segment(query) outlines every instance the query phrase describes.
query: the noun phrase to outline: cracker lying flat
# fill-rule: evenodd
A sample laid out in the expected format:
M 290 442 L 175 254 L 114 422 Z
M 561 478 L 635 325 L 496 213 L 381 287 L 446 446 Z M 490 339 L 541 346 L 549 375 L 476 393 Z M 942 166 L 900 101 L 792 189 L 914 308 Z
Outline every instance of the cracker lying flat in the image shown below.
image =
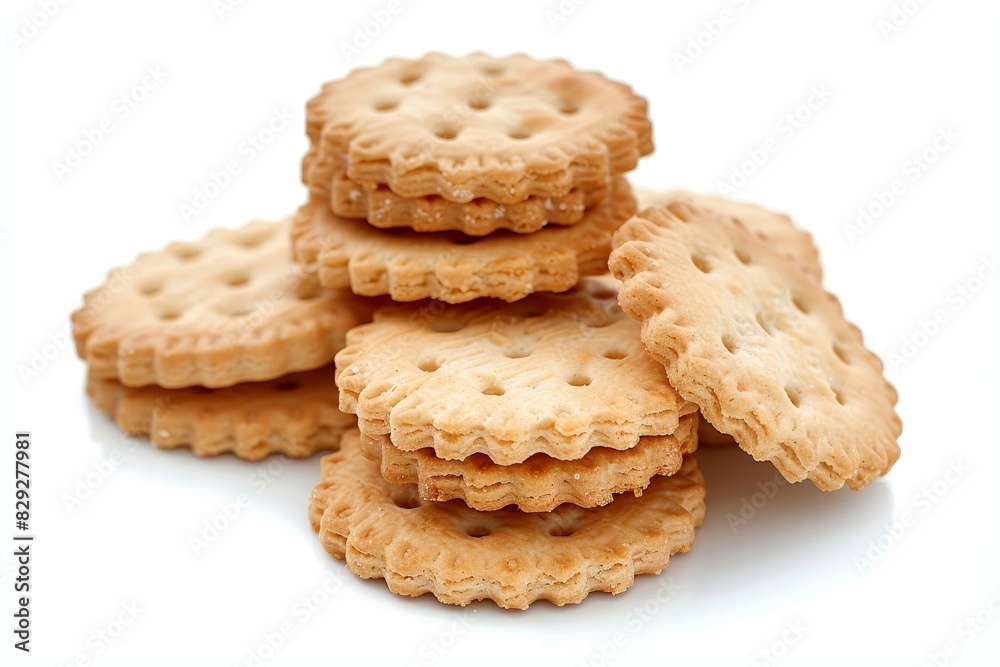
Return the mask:
M 437 195 L 409 198 L 397 195 L 384 185 L 370 189 L 350 181 L 343 173 L 337 172 L 327 179 L 322 179 L 314 173 L 312 180 L 331 180 L 332 187 L 313 189 L 322 198 L 328 198 L 333 212 L 340 217 L 366 219 L 370 225 L 379 228 L 405 227 L 419 232 L 460 231 L 471 236 L 481 236 L 504 228 L 519 233 L 537 232 L 547 224 L 569 225 L 583 220 L 585 209 L 594 207 L 607 197 L 609 187 L 575 188 L 563 197 L 532 196 L 522 202 L 503 204 L 484 198 L 478 198 L 466 203 L 451 202 Z M 315 164 L 311 166 L 312 173 L 323 169 L 323 165 Z
M 655 476 L 675 474 L 681 467 L 684 455 L 692 453 L 697 448 L 697 414 L 681 417 L 680 425 L 672 435 L 642 437 L 634 447 L 621 451 L 600 447 L 592 449 L 577 461 L 561 461 L 539 453 L 519 464 L 500 467 L 483 454 L 474 454 L 462 461 L 439 459 L 429 448 L 407 453 L 393 446 L 387 434 L 371 438 L 362 434 L 362 442 L 367 454 L 370 447 L 380 459 L 383 478 L 394 484 L 416 484 L 419 496 L 422 500 L 441 501 L 460 499 L 474 510 L 497 510 L 512 504 L 526 512 L 547 512 L 566 502 L 585 507 L 603 506 L 611 502 L 615 494 L 632 492 L 639 497 Z
M 340 452 L 323 457 L 321 477 L 311 496 L 309 516 L 324 548 L 362 578 L 384 578 L 391 592 L 412 597 L 432 592 L 443 603 L 463 605 L 482 599 L 493 599 L 500 607 L 523 609 L 540 598 L 561 605 L 581 602 L 591 591 L 622 592 L 631 586 L 636 574 L 661 572 L 674 554 L 690 550 L 695 529 L 704 517 L 704 481 L 693 459 L 689 457 L 676 475 L 655 478 L 640 498 L 625 493 L 603 508 L 586 509 L 567 503 L 548 513 L 526 513 L 513 509 L 479 513 L 459 501 L 432 503 L 420 501 L 415 486 L 393 486 L 381 477 L 378 463 L 363 456 L 356 429 L 345 434 Z
M 357 68 L 344 79 L 327 83 L 307 105 L 307 133 L 321 160 L 330 158 L 342 163 L 350 180 L 368 186 L 384 184 L 403 197 L 434 195 L 462 204 L 480 196 L 506 205 L 523 201 L 530 196 L 562 197 L 575 187 L 584 188 L 605 182 L 608 177 L 634 169 L 640 156 L 652 153 L 651 127 L 647 114 L 647 102 L 624 84 L 609 80 L 599 73 L 578 71 L 562 60 L 538 61 L 522 54 L 496 58 L 479 53 L 455 57 L 432 53 L 418 60 L 391 59 L 374 68 Z
M 782 253 L 794 259 L 801 268 L 818 280 L 822 280 L 822 268 L 818 250 L 810 234 L 797 226 L 787 214 L 776 212 L 748 202 L 736 201 L 713 195 L 698 194 L 682 190 L 660 191 L 637 189 L 635 193 L 641 210 L 653 205 L 686 204 L 738 219 L 750 230 L 760 235 Z
M 367 296 L 390 295 L 393 300 L 406 302 L 430 297 L 456 304 L 480 297 L 493 297 L 515 302 L 534 292 L 558 292 L 571 288 L 583 276 L 605 273 L 611 235 L 635 210 L 635 202 L 625 178 L 617 178 L 607 200 L 587 211 L 583 220 L 571 226 L 551 226 L 529 235 L 500 231 L 479 238 L 454 232 L 414 232 L 410 230 L 379 230 L 360 220 L 341 218 L 333 214 L 327 201 L 315 199 L 300 209 L 291 228 L 296 259 L 316 269 L 321 284 L 334 288 L 349 287 L 357 294 Z
M 343 344 L 346 330 L 369 319 L 371 306 L 348 291 L 321 288 L 314 276 L 304 273 L 290 258 L 287 220 L 280 223 L 254 222 L 235 230 L 216 229 L 197 242 L 172 244 L 158 252 L 140 255 L 131 265 L 111 272 L 105 285 L 86 293 L 83 306 L 71 315 L 77 352 L 89 365 L 91 374 L 98 379 L 116 379 L 128 386 L 158 385 L 169 389 L 190 386 L 221 387 L 243 382 L 260 381 L 329 364 Z
M 898 394 L 883 377 L 881 361 L 864 347 L 860 331 L 844 319 L 839 302 L 786 257 L 738 221 L 691 204 L 673 204 L 668 207 L 654 206 L 628 222 L 615 236 L 610 268 L 625 283 L 618 298 L 623 309 L 642 323 L 642 337 L 651 355 L 664 364 L 670 382 L 682 396 L 698 404 L 704 416 L 721 432 L 730 434 L 757 460 L 770 460 L 790 482 L 811 479 L 820 489 L 831 490 L 846 484 L 858 490 L 889 470 L 898 457 L 901 423 L 893 408 Z
M 589 279 L 565 294 L 538 294 L 517 303 L 479 302 L 448 307 L 438 303 L 395 305 L 377 310 L 373 323 L 351 330 L 346 347 L 336 357 L 342 411 L 358 414 L 360 429 L 369 436 L 390 435 L 394 446 L 406 452 L 431 447 L 439 458 L 461 460 L 479 451 L 501 465 L 520 463 L 537 452 L 562 460 L 579 459 L 594 446 L 623 450 L 635 445 L 640 436 L 672 434 L 682 415 L 696 410 L 668 387 L 663 368 L 645 353 L 636 323 L 620 310 L 616 301 L 617 283 L 609 277 Z
M 129 388 L 116 381 L 88 377 L 87 391 L 99 409 L 113 416 L 120 428 L 131 435 L 148 436 L 152 443 L 163 448 L 190 447 L 196 455 L 209 457 L 229 451 L 241 458 L 255 461 L 277 452 L 292 457 L 307 457 L 319 451 L 336 449 L 345 430 L 356 425 L 356 419 L 338 410 L 338 397 L 333 382 L 333 367 L 327 366 L 316 370 L 293 374 L 270 381 L 240 384 L 220 389 L 194 388 L 166 389 L 156 386 Z

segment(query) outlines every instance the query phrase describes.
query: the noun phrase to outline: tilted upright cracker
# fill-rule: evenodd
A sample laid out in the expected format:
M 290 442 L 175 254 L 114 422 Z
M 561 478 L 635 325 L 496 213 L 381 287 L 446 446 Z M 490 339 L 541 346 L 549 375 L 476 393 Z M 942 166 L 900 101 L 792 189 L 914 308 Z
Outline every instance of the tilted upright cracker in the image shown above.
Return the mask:
M 810 234 L 797 226 L 788 215 L 767 209 L 752 203 L 733 200 L 714 195 L 700 194 L 682 190 L 673 190 L 665 192 L 637 189 L 635 193 L 641 210 L 654 205 L 668 205 L 685 204 L 709 210 L 720 215 L 737 218 L 751 231 L 760 235 L 780 252 L 791 258 L 807 273 L 821 281 L 823 272 L 818 250 Z
M 895 412 L 896 390 L 883 378 L 881 361 L 864 347 L 859 329 L 845 320 L 839 302 L 786 256 L 738 220 L 692 203 L 650 207 L 624 225 L 615 236 L 610 264 L 613 274 L 624 282 L 619 298 L 623 310 L 642 323 L 642 338 L 650 354 L 665 365 L 670 383 L 683 397 L 699 405 L 703 414 L 719 431 L 733 435 L 739 445 L 758 460 L 770 460 L 790 482 L 810 479 L 822 490 L 838 489 L 845 483 L 858 490 L 889 470 L 899 455 L 900 420 Z

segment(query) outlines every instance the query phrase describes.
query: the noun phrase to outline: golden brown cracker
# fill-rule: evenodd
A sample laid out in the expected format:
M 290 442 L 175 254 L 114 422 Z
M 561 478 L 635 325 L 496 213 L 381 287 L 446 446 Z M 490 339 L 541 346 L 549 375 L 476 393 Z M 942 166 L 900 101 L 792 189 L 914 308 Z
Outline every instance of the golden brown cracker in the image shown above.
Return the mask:
M 287 220 L 279 223 L 253 222 L 239 229 L 216 229 L 199 241 L 173 243 L 160 251 L 141 255 L 130 265 L 111 272 L 105 285 L 86 293 L 83 306 L 71 315 L 77 354 L 88 363 L 91 374 L 100 379 L 116 379 L 128 386 L 158 385 L 167 389 L 189 386 L 222 387 L 244 382 L 261 381 L 329 364 L 343 344 L 346 330 L 370 319 L 370 304 L 345 290 L 322 288 L 313 275 L 303 271 L 291 260 Z
M 443 603 L 462 605 L 489 598 L 504 608 L 524 609 L 540 598 L 558 605 L 578 603 L 592 591 L 622 592 L 631 586 L 637 574 L 661 572 L 673 554 L 690 550 L 696 528 L 704 518 L 704 481 L 692 456 L 687 458 L 681 470 L 669 477 L 656 477 L 640 498 L 625 493 L 603 508 L 585 509 L 566 503 L 551 512 L 527 513 L 511 508 L 487 513 L 473 510 L 460 501 L 421 502 L 414 486 L 393 486 L 381 477 L 378 463 L 362 456 L 357 430 L 346 433 L 340 451 L 322 458 L 321 478 L 311 496 L 309 518 L 324 548 L 362 578 L 384 578 L 390 590 L 398 595 L 417 596 L 430 593 Z
M 793 262 L 741 222 L 696 205 L 679 203 L 652 207 L 627 222 L 616 235 L 610 265 L 613 273 L 625 283 L 618 298 L 624 310 L 642 323 L 642 337 L 651 355 L 664 364 L 670 382 L 683 397 L 699 405 L 705 418 L 721 432 L 730 434 L 757 460 L 770 460 L 789 481 L 812 480 L 821 490 L 837 489 L 845 483 L 858 490 L 889 470 L 898 457 L 901 422 L 894 409 L 898 393 L 883 377 L 880 359 L 864 347 L 860 330 L 845 320 L 839 302 Z
M 403 229 L 379 230 L 360 220 L 348 220 L 332 214 L 328 202 L 315 198 L 299 210 L 292 227 L 295 257 L 317 273 L 321 284 L 334 288 L 349 287 L 356 294 L 367 296 L 389 295 L 396 302 L 432 298 L 458 304 L 480 297 L 492 297 L 514 302 L 536 292 L 562 292 L 574 286 L 583 276 L 605 274 L 611 234 L 635 211 L 635 202 L 625 178 L 618 178 L 608 199 L 586 212 L 583 220 L 571 226 L 550 226 L 529 235 L 500 231 L 478 238 L 455 232 L 415 232 Z
M 792 258 L 803 269 L 818 280 L 822 280 L 823 271 L 818 250 L 810 234 L 796 225 L 790 216 L 747 202 L 737 201 L 714 195 L 699 194 L 684 190 L 656 191 L 638 188 L 635 192 L 641 210 L 653 205 L 687 204 L 711 210 L 716 213 L 738 219 L 750 230 L 760 235 L 782 253 Z
M 364 442 L 369 437 L 362 434 L 363 447 L 374 447 L 380 458 L 382 476 L 393 484 L 415 484 L 421 499 L 435 501 L 460 499 L 473 509 L 490 511 L 513 505 L 526 512 L 548 512 L 566 502 L 583 507 L 599 507 L 611 502 L 615 494 L 631 492 L 638 497 L 656 475 L 672 475 L 680 469 L 684 456 L 696 450 L 698 415 L 692 414 L 681 418 L 679 427 L 669 436 L 642 436 L 634 447 L 622 451 L 601 447 L 591 449 L 579 460 L 563 461 L 541 454 L 535 454 L 522 463 L 505 466 L 495 464 L 484 454 L 474 454 L 459 462 L 436 457 L 430 448 L 407 452 L 394 447 L 387 435 L 370 438 L 371 444 Z
M 667 435 L 677 428 L 680 417 L 697 409 L 669 388 L 663 368 L 645 353 L 637 324 L 617 306 L 617 281 L 605 277 L 588 279 L 575 289 L 562 294 L 539 294 L 512 304 L 484 301 L 452 306 L 430 303 L 396 305 L 377 310 L 373 323 L 349 331 L 347 345 L 336 358 L 342 410 L 357 414 L 361 430 L 368 435 L 390 435 L 393 445 L 406 452 L 431 447 L 439 458 L 460 460 L 479 452 L 501 465 L 517 464 L 538 453 L 564 460 L 580 459 L 591 447 L 632 448 L 642 435 Z
M 333 381 L 333 367 L 329 365 L 316 370 L 292 374 L 270 381 L 240 384 L 218 389 L 196 387 L 165 389 L 154 385 L 132 388 L 113 380 L 88 377 L 87 391 L 99 409 L 111 415 L 122 430 L 131 435 L 147 436 L 154 445 L 164 448 L 189 447 L 197 456 L 212 456 L 227 452 L 248 460 L 258 460 L 272 454 L 281 454 L 292 457 L 307 457 L 319 451 L 336 449 L 345 430 L 356 425 L 356 419 L 338 410 L 338 396 Z
M 574 188 L 587 188 L 635 168 L 639 157 L 653 152 L 652 135 L 646 101 L 624 84 L 609 80 L 599 73 L 580 71 L 561 60 L 538 61 L 522 54 L 496 58 L 477 52 L 460 58 L 434 52 L 416 60 L 390 59 L 375 67 L 354 69 L 346 78 L 327 83 L 307 105 L 307 134 L 320 159 L 342 165 L 351 181 L 368 186 L 387 185 L 403 198 L 436 195 L 462 204 L 480 196 L 505 205 L 520 202 L 531 196 L 563 197 Z
M 481 236 L 504 229 L 523 234 L 539 231 L 548 224 L 563 225 L 575 224 L 583 219 L 587 209 L 592 208 L 607 198 L 610 187 L 575 188 L 563 197 L 532 196 L 522 202 L 504 204 L 483 198 L 477 198 L 465 203 L 451 202 L 437 195 L 408 198 L 395 194 L 385 185 L 371 189 L 358 185 L 339 173 L 332 177 L 332 188 L 327 192 L 333 212 L 340 217 L 366 219 L 371 226 L 382 229 L 404 227 L 419 232 L 456 231 L 472 236 Z

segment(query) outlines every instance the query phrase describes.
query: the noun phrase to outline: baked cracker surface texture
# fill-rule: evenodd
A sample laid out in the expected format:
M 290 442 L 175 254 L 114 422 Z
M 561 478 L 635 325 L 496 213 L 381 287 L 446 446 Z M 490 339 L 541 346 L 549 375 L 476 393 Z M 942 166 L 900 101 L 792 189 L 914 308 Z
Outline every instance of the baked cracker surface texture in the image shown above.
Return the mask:
M 753 203 L 735 200 L 715 195 L 696 193 L 680 189 L 661 191 L 639 188 L 635 192 L 641 210 L 656 205 L 675 205 L 686 204 L 707 209 L 721 215 L 737 218 L 751 231 L 757 233 L 781 252 L 795 261 L 804 271 L 818 280 L 822 280 L 823 272 L 818 249 L 809 233 L 797 225 L 787 214 L 772 210 Z
M 629 183 L 622 176 L 615 180 L 608 199 L 586 212 L 582 221 L 570 226 L 549 226 L 532 234 L 519 234 L 503 230 L 477 237 L 455 232 L 419 232 L 403 229 L 378 229 L 361 220 L 343 218 L 334 214 L 326 200 L 313 198 L 298 210 L 291 231 L 296 259 L 318 276 L 320 284 L 332 288 L 349 288 L 356 294 L 366 296 L 389 295 L 394 301 L 414 301 L 428 297 L 456 304 L 486 296 L 514 302 L 536 292 L 562 292 L 574 286 L 581 277 L 606 273 L 611 234 L 637 210 Z
M 344 432 L 356 425 L 356 419 L 338 410 L 338 397 L 333 380 L 334 368 L 329 365 L 319 369 L 292 374 L 269 381 L 239 384 L 219 389 L 196 387 L 165 389 L 157 386 L 127 387 L 115 380 L 88 377 L 87 391 L 97 407 L 112 416 L 120 428 L 129 435 L 147 436 L 154 445 L 168 449 L 188 446 L 197 456 L 213 456 L 228 452 L 247 460 L 259 460 L 274 453 L 297 458 L 310 456 L 319 451 L 336 449 Z
M 345 78 L 327 83 L 307 105 L 307 134 L 320 162 L 331 161 L 356 183 L 368 186 L 386 185 L 398 195 L 409 198 L 434 195 L 462 204 L 480 196 L 505 205 L 520 202 L 531 196 L 564 197 L 575 187 L 591 187 L 634 168 L 639 158 L 654 150 L 646 100 L 627 86 L 597 73 L 577 70 L 563 60 L 540 61 L 522 54 L 496 58 L 479 52 L 458 58 L 433 52 L 417 60 L 390 59 L 375 67 L 357 68 Z
M 462 605 L 488 598 L 504 608 L 523 609 L 539 599 L 559 605 L 578 603 L 594 590 L 620 594 L 634 583 L 635 574 L 660 573 L 674 554 L 691 549 L 695 529 L 704 518 L 704 481 L 693 458 L 689 457 L 680 471 L 670 477 L 657 477 L 640 497 L 625 493 L 603 508 L 585 509 L 567 503 L 548 513 L 526 513 L 513 509 L 484 512 L 473 510 L 460 501 L 422 502 L 413 486 L 393 486 L 381 476 L 378 463 L 362 455 L 357 430 L 346 433 L 339 452 L 323 457 L 320 481 L 312 492 L 308 517 L 324 548 L 362 578 L 384 578 L 391 592 L 414 597 L 429 593 L 444 603 Z
M 720 432 L 730 434 L 754 459 L 771 461 L 789 482 L 811 479 L 820 489 L 834 490 L 845 484 L 859 490 L 889 470 L 900 454 L 898 439 L 903 426 L 894 408 L 898 392 L 884 379 L 882 362 L 864 346 L 860 330 L 845 319 L 839 302 L 793 262 L 738 220 L 692 204 L 679 203 L 648 208 L 625 224 L 615 236 L 610 266 L 614 275 L 624 282 L 618 298 L 623 310 L 640 322 L 643 340 L 650 354 L 665 366 L 670 383 L 686 399 L 698 405 L 706 419 Z
M 561 294 L 539 294 L 511 305 L 489 300 L 449 307 L 435 302 L 390 305 L 375 312 L 373 323 L 352 329 L 336 361 L 342 411 L 358 414 L 360 430 L 370 436 L 389 435 L 394 446 L 404 452 L 431 447 L 438 458 L 461 460 L 480 452 L 499 465 L 512 465 L 539 453 L 563 460 L 581 459 L 593 446 L 623 450 L 633 447 L 641 436 L 673 434 L 682 416 L 697 410 L 668 386 L 664 369 L 644 352 L 638 326 L 617 304 L 617 282 L 608 276 L 588 279 L 572 290 Z
M 395 448 L 387 434 L 371 438 L 362 434 L 362 443 L 369 455 L 380 459 L 383 478 L 394 484 L 416 484 L 420 499 L 438 501 L 460 499 L 473 509 L 490 511 L 513 505 L 526 512 L 548 512 L 566 502 L 582 507 L 596 507 L 608 504 L 616 495 L 627 491 L 639 496 L 656 475 L 672 475 L 680 469 L 685 455 L 693 453 L 698 443 L 698 415 L 690 414 L 681 418 L 680 424 L 673 434 L 661 436 L 643 436 L 633 448 L 618 450 L 602 447 L 593 448 L 579 460 L 563 461 L 537 453 L 522 463 L 505 466 L 495 464 L 484 454 L 474 454 L 461 461 L 439 459 L 430 448 L 407 452 Z
M 217 229 L 195 242 L 176 242 L 159 251 L 140 255 L 132 264 L 112 271 L 104 285 L 86 293 L 83 306 L 70 316 L 77 354 L 88 363 L 91 376 L 100 379 L 115 379 L 128 386 L 157 385 L 168 389 L 192 386 L 223 387 L 245 382 L 263 381 L 329 364 L 343 345 L 347 329 L 369 320 L 371 304 L 347 290 L 322 288 L 314 277 L 293 262 L 288 238 L 290 222 L 252 222 L 239 229 Z

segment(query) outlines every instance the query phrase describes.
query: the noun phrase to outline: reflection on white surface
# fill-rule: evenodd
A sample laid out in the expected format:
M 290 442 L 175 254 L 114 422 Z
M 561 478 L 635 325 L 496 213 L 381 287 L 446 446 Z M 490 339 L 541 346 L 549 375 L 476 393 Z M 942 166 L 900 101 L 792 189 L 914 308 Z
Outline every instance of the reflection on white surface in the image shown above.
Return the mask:
M 695 546 L 690 553 L 676 555 L 661 576 L 639 576 L 633 589 L 618 598 L 622 605 L 654 596 L 667 576 L 673 583 L 671 596 L 689 598 L 661 616 L 674 631 L 682 631 L 685 624 L 698 624 L 705 613 L 718 619 L 721 607 L 727 616 L 756 613 L 769 604 L 769 591 L 782 589 L 781 604 L 789 604 L 788 589 L 803 600 L 860 576 L 854 562 L 893 520 L 893 500 L 889 488 L 879 480 L 861 493 L 846 489 L 831 493 L 818 490 L 811 483 L 787 484 L 770 464 L 756 462 L 736 447 L 707 447 L 697 453 L 708 491 L 706 521 L 696 532 Z M 319 454 L 307 460 L 270 459 L 252 464 L 228 455 L 202 460 L 185 449 L 166 451 L 153 448 L 143 439 L 125 439 L 101 412 L 89 408 L 92 435 L 106 461 L 115 452 L 122 453 L 121 471 L 141 484 L 172 483 L 184 496 L 214 498 L 187 519 L 191 536 L 209 540 L 208 546 L 175 545 L 194 559 L 210 557 L 216 542 L 225 542 L 227 533 L 240 531 L 242 524 L 265 519 L 279 523 L 298 541 L 305 542 L 317 562 L 301 559 L 316 571 L 331 571 L 354 577 L 322 550 L 306 519 L 307 497 L 318 476 Z M 426 615 L 449 617 L 454 611 L 428 596 L 415 600 L 401 599 L 390 593 L 381 580 L 357 583 L 367 596 L 391 600 Z M 512 614 L 498 609 L 491 601 L 471 606 L 514 629 L 536 623 L 535 616 L 553 612 L 553 605 L 540 601 L 526 613 Z M 606 623 L 619 620 L 621 604 L 601 605 L 612 597 L 598 592 L 580 608 L 590 618 L 607 614 Z M 234 518 L 225 513 L 234 505 L 242 509 Z M 216 522 L 211 530 L 212 518 L 223 515 L 229 520 Z M 753 604 L 745 607 L 742 601 L 752 598 Z

